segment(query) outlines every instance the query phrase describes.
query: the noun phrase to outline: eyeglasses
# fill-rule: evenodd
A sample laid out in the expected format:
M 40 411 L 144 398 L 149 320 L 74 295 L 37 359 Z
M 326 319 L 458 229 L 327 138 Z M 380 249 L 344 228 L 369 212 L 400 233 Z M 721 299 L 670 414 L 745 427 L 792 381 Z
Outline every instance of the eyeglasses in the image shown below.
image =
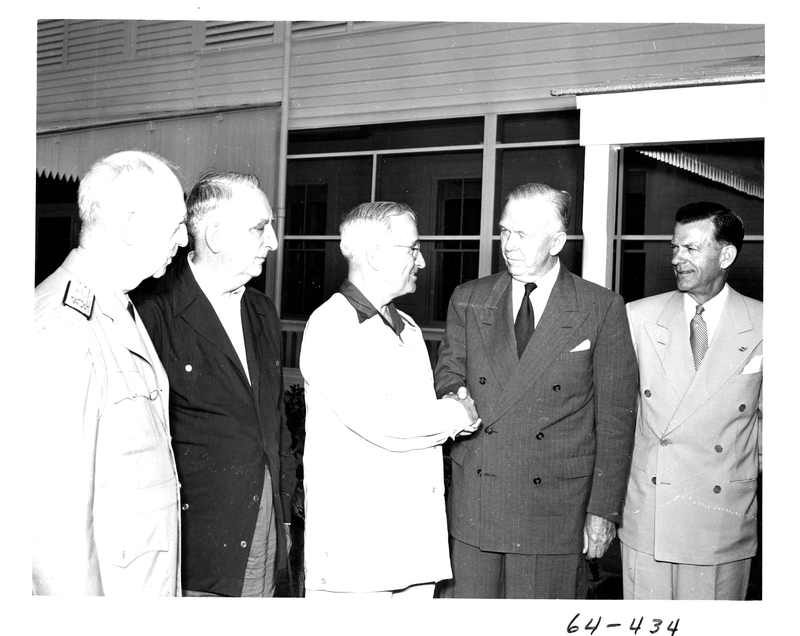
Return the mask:
M 421 245 L 418 243 L 411 246 L 404 245 L 390 244 L 389 246 L 405 248 L 409 250 L 411 256 L 416 259 L 420 253 L 421 249 Z

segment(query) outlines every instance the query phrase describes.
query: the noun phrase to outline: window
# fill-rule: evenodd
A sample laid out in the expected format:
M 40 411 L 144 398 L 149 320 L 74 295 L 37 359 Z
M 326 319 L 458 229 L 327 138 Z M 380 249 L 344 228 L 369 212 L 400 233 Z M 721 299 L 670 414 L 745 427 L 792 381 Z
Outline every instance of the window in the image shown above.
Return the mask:
M 434 241 L 428 266 L 433 274 L 434 285 L 431 322 L 445 321 L 449 299 L 454 289 L 463 282 L 478 278 L 479 240 L 458 240 L 456 241 Z M 481 193 L 481 179 L 477 178 L 459 178 L 438 180 L 436 206 L 436 234 L 446 236 L 479 235 L 480 231 Z
M 411 315 L 430 334 L 444 328 L 450 296 L 458 284 L 505 269 L 499 253 L 499 221 L 503 200 L 513 187 L 536 180 L 571 192 L 574 210 L 562 259 L 568 268 L 580 275 L 582 250 L 581 219 L 583 176 L 583 150 L 578 142 L 578 110 L 529 114 L 476 117 L 290 131 L 287 177 L 287 212 L 281 285 L 282 317 L 301 321 L 338 289 L 348 272 L 339 250 L 338 225 L 343 215 L 360 203 L 376 200 L 398 201 L 409 205 L 416 213 L 425 268 L 419 271 L 416 292 L 396 299 L 397 306 Z M 485 140 L 486 125 L 496 126 L 497 136 L 487 147 Z M 487 182 L 494 183 L 494 190 L 485 191 Z
M 671 264 L 670 240 L 673 234 L 675 213 L 681 206 L 698 201 L 709 201 L 721 204 L 737 213 L 744 220 L 745 242 L 728 276 L 728 283 L 743 295 L 763 300 L 764 164 L 764 140 L 745 141 L 710 142 L 628 147 L 623 149 L 620 163 L 621 191 L 614 242 L 615 254 L 615 288 L 628 302 L 675 289 L 675 278 Z

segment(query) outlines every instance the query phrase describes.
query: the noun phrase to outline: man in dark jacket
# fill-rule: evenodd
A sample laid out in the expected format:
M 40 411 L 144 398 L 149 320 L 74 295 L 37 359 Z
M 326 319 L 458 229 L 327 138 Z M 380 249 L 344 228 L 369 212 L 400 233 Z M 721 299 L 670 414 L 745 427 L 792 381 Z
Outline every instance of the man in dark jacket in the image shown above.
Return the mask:
M 167 372 L 170 385 L 169 403 L 172 438 L 181 486 L 182 520 L 182 575 L 184 596 L 273 596 L 275 585 L 286 575 L 289 538 L 290 502 L 295 485 L 295 462 L 290 450 L 291 438 L 284 419 L 280 327 L 276 309 L 268 297 L 244 284 L 260 273 L 268 252 L 277 248 L 271 207 L 255 176 L 230 173 L 208 173 L 194 185 L 187 200 L 188 226 L 194 249 L 179 266 L 169 287 L 137 303 L 137 308 Z

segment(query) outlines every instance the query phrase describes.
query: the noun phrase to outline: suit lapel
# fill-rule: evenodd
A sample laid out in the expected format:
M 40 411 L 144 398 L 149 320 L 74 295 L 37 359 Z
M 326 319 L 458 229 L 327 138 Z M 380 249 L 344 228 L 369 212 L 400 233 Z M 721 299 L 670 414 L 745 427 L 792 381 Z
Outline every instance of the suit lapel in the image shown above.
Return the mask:
M 250 302 L 251 298 L 245 290 L 242 300 L 242 314 L 245 348 L 252 392 L 257 410 L 260 406 L 261 368 L 262 362 L 270 359 L 262 349 L 264 340 L 269 335 L 262 333 L 264 321 L 262 313 Z
M 517 359 L 515 338 L 513 330 L 513 319 L 509 323 L 507 341 L 513 360 L 507 382 L 503 382 L 504 390 L 490 417 L 490 423 L 496 420 L 528 392 L 538 382 L 542 375 L 564 349 L 568 340 L 587 317 L 589 313 L 579 311 L 575 286 L 572 276 L 566 268 L 562 266 L 541 318 L 521 358 Z
M 694 364 L 689 343 L 689 333 L 688 326 L 683 309 L 683 296 L 680 292 L 676 292 L 666 304 L 656 323 L 649 323 L 645 325 L 645 329 L 662 366 L 665 375 L 678 397 L 685 395 L 694 375 Z
M 672 430 L 681 424 L 693 413 L 716 393 L 747 360 L 761 340 L 754 328 L 752 319 L 741 295 L 733 289 L 729 289 L 729 295 L 713 337 L 702 363 L 691 379 L 684 396 L 669 425 L 668 430 Z
M 229 337 L 210 302 L 197 283 L 187 263 L 180 275 L 179 283 L 176 293 L 175 313 L 181 317 L 187 324 L 212 345 L 223 352 L 238 371 L 244 383 L 250 385 L 241 361 L 232 344 Z
M 498 278 L 490 292 L 483 306 L 478 309 L 479 329 L 485 350 L 489 352 L 489 357 L 492 368 L 498 379 L 500 385 L 504 386 L 510 381 L 518 361 L 516 349 L 516 343 L 513 327 L 511 291 L 511 277 L 507 274 Z

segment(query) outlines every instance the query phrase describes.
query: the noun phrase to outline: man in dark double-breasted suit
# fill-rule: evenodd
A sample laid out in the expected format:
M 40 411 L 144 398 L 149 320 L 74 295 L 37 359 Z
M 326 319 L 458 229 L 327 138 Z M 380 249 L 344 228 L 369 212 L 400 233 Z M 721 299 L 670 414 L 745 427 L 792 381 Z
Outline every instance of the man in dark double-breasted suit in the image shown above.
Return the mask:
M 272 210 L 255 176 L 212 172 L 199 180 L 187 197 L 188 225 L 194 246 L 168 288 L 136 304 L 166 370 L 170 387 L 170 426 L 181 488 L 183 589 L 186 596 L 271 596 L 279 579 L 286 573 L 291 499 L 295 485 L 295 463 L 290 451 L 290 438 L 283 413 L 283 391 L 279 321 L 274 305 L 265 295 L 244 285 L 260 272 L 269 250 L 278 245 L 271 224 Z
M 636 363 L 622 297 L 572 274 L 558 262 L 569 220 L 570 195 L 541 184 L 519 186 L 508 196 L 500 222 L 501 249 L 508 271 L 460 285 L 453 293 L 435 374 L 437 392 L 443 396 L 465 385 L 473 399 L 484 425 L 474 435 L 454 441 L 451 451 L 452 482 L 447 505 L 454 577 L 449 595 L 470 598 L 584 598 L 588 589 L 585 558 L 600 558 L 615 536 L 615 525 L 620 519 L 630 464 L 637 382 Z

